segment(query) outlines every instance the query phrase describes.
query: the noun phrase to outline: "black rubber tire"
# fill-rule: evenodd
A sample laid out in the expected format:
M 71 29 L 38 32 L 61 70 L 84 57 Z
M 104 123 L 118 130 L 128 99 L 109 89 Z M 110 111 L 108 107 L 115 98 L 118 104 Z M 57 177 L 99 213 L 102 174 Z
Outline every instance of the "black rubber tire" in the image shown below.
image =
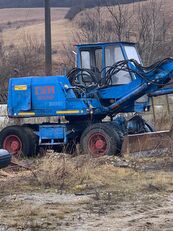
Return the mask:
M 33 155 L 33 152 L 35 148 L 34 143 L 35 145 L 35 140 L 32 140 L 30 135 L 28 131 L 30 131 L 29 130 L 23 127 L 19 126 L 11 126 L 4 128 L 0 133 L 0 148 L 3 148 L 3 144 L 6 137 L 12 135 L 13 135 L 19 138 L 22 144 L 22 149 L 20 154 L 19 152 L 19 156 L 23 155 L 25 156 L 29 156 Z M 9 153 L 12 154 L 14 153 Z M 7 151 L 9 151 L 8 149 Z
M 32 129 L 28 127 L 23 127 L 28 137 L 30 144 L 30 154 L 26 155 L 29 156 L 35 156 L 37 155 L 39 150 L 38 145 L 38 136 L 34 133 Z
M 122 131 L 121 131 L 119 127 L 118 129 L 118 127 L 114 125 L 114 129 L 118 135 L 119 137 L 119 142 L 117 144 L 117 148 L 116 155 L 120 156 L 121 154 L 122 145 L 124 140 L 124 135 Z M 112 126 L 111 122 L 110 125 Z
M 107 123 L 96 123 L 98 124 L 94 124 L 86 128 L 82 134 L 80 141 L 81 148 L 83 153 L 91 155 L 93 157 L 98 157 L 103 155 L 96 155 L 90 151 L 89 144 L 88 144 L 90 136 L 94 135 L 94 133 L 101 133 L 105 137 L 107 144 L 108 147 L 104 155 L 114 155 L 120 152 L 119 148 L 121 145 L 120 137 L 119 136 L 114 127 L 114 126 L 111 125 Z

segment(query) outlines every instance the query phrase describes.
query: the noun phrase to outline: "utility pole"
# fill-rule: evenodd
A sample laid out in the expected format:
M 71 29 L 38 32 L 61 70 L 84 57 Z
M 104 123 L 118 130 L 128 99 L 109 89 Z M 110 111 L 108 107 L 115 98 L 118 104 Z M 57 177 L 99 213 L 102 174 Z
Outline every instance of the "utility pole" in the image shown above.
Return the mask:
M 45 74 L 48 76 L 52 75 L 52 50 L 51 33 L 51 13 L 50 4 L 50 0 L 44 0 L 45 12 Z

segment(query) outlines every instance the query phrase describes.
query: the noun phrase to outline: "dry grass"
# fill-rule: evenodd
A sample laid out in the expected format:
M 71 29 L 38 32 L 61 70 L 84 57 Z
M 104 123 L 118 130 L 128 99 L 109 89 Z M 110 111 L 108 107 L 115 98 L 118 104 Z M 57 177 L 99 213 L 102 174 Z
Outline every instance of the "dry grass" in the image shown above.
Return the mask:
M 36 23 L 40 22 L 41 20 L 43 23 L 44 19 L 44 8 L 12 8 L 10 9 L 0 9 L 0 23 L 6 23 L 11 24 L 9 23 L 19 22 L 23 21 L 24 22 L 23 26 L 25 26 L 27 23 L 28 22 L 32 20 L 33 21 Z M 63 19 L 67 12 L 68 12 L 69 8 L 52 8 L 51 12 L 52 14 L 52 21 Z
M 24 192 L 44 191 L 44 190 L 60 192 L 64 191 L 65 192 L 75 193 L 108 190 L 116 192 L 119 196 L 123 195 L 130 196 L 137 192 L 139 193 L 151 185 L 158 187 L 160 191 L 173 190 L 173 178 L 172 165 L 173 167 L 172 157 L 168 156 L 161 157 L 143 158 L 134 159 L 131 156 L 127 161 L 128 165 L 125 167 L 114 167 L 119 163 L 120 159 L 115 157 L 105 157 L 98 159 L 90 159 L 85 156 L 81 156 L 73 158 L 67 155 L 59 154 L 53 155 L 53 154 L 40 160 L 36 160 L 30 165 L 33 172 L 18 168 L 15 172 L 7 169 L 8 172 L 7 177 L 3 174 L 0 180 L 0 194 L 5 194 L 7 191 L 9 195 L 19 191 Z M 23 161 L 27 163 L 27 160 Z
M 149 0 L 145 1 L 139 2 L 137 2 L 133 4 L 128 4 L 124 5 L 125 8 L 129 8 L 128 9 L 129 12 L 133 12 L 135 15 L 138 11 L 138 7 L 142 5 L 147 6 Z M 173 7 L 172 0 L 166 0 L 162 1 L 163 3 L 163 7 L 162 11 L 164 9 L 166 14 L 168 17 L 172 17 Z M 86 11 L 83 11 L 78 14 L 75 18 L 76 22 L 80 20 L 81 18 L 85 18 L 87 13 L 90 12 L 88 13 L 95 11 L 95 8 L 91 8 L 93 9 L 86 9 Z M 109 19 L 108 16 L 110 16 L 109 11 L 108 13 L 107 7 L 101 7 L 101 14 L 105 20 Z M 115 10 L 118 10 L 118 8 L 117 6 L 113 6 L 114 9 L 115 7 Z M 159 0 L 152 0 L 156 2 Z
M 37 172 L 38 181 L 40 182 L 42 186 L 47 187 L 55 187 L 61 190 L 79 191 L 95 187 L 99 187 L 103 185 L 104 181 L 102 183 L 102 175 L 98 174 L 95 173 L 95 166 L 97 170 L 97 168 L 95 162 L 85 157 L 78 157 L 74 159 L 68 156 L 61 154 L 63 155 L 59 155 L 51 157 L 45 157 L 41 163 Z
M 44 23 L 38 23 L 40 24 L 31 25 L 19 28 L 20 29 L 13 29 L 5 31 L 2 36 L 3 36 L 4 42 L 7 45 L 15 44 L 19 44 L 22 39 L 23 35 L 23 34 L 27 34 L 31 36 L 32 37 L 40 38 L 40 40 L 43 40 L 44 38 Z M 61 49 L 63 43 L 67 43 L 72 37 L 74 28 L 71 23 L 64 19 L 60 19 L 62 20 L 54 21 L 52 23 L 52 42 L 54 47 L 61 45 Z M 12 32 L 13 34 L 13 39 L 11 36 Z
M 3 221 L 3 224 L 8 224 L 8 227 L 20 229 L 24 230 L 28 228 L 32 230 L 42 230 L 48 226 L 51 228 L 56 228 L 59 221 L 63 220 L 64 219 L 76 211 L 78 207 L 73 207 L 73 208 L 68 205 L 60 204 L 53 204 L 53 203 L 48 205 L 44 204 L 45 205 L 34 205 L 34 203 L 22 202 L 24 201 L 17 200 L 19 201 L 14 201 L 6 202 L 6 206 L 2 203 L 0 203 L 1 207 L 0 212 L 2 212 L 1 208 L 4 208 L 2 213 L 0 217 Z M 8 219 L 11 217 L 12 217 L 12 219 Z M 10 213 L 10 217 L 9 216 Z
M 36 37 L 37 39 L 44 40 L 44 9 L 39 8 L 37 9 L 0 9 L 1 28 L 5 28 L 1 36 L 3 38 L 4 44 L 8 46 L 13 45 L 20 44 L 20 46 L 24 45 L 22 39 L 23 41 L 23 35 L 26 34 L 32 37 Z M 53 48 L 55 49 L 63 46 L 62 44 L 66 43 L 71 40 L 73 33 L 74 27 L 70 21 L 64 19 L 65 16 L 69 8 L 52 8 L 52 38 Z M 10 35 L 13 34 L 13 36 Z
M 38 180 L 41 185 L 47 188 L 55 188 L 59 190 L 63 190 L 73 192 L 81 192 L 91 190 L 109 190 L 116 191 L 119 195 L 124 194 L 131 195 L 136 192 L 141 192 L 145 188 L 151 185 L 154 185 L 160 189 L 166 190 L 172 188 L 173 188 L 173 172 L 158 171 L 160 172 L 152 171 L 146 172 L 140 171 L 136 171 L 136 165 L 130 168 L 132 161 L 132 159 L 129 163 L 129 168 L 118 168 L 114 166 L 118 160 L 115 158 L 105 157 L 105 158 L 98 160 L 89 159 L 85 157 L 80 157 L 72 158 L 63 156 L 59 155 L 61 156 L 45 158 L 40 165 L 39 169 L 36 174 L 37 174 Z M 169 161 L 172 164 L 171 160 L 167 157 L 159 159 L 160 161 L 154 163 L 156 170 L 158 165 L 160 166 L 168 164 Z M 147 166 L 151 162 L 151 158 L 144 161 L 136 160 L 136 164 L 137 162 L 139 161 L 140 166 Z

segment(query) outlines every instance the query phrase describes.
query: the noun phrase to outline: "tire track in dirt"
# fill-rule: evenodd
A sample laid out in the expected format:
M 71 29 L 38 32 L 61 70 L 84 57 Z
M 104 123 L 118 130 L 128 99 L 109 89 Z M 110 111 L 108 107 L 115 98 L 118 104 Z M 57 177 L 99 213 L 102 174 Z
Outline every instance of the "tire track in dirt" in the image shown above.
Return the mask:
M 146 230 L 161 231 L 163 230 L 172 231 L 173 223 L 173 195 L 167 195 L 163 196 L 157 196 L 156 200 L 152 201 L 147 201 L 145 202 L 141 200 L 133 202 L 134 201 L 128 202 L 124 202 L 114 206 L 114 211 L 107 211 L 111 208 L 107 208 L 107 210 L 103 215 L 98 214 L 98 209 L 92 210 L 96 213 L 91 213 L 84 211 L 80 211 L 80 220 L 73 220 L 71 227 L 66 228 L 63 230 L 90 231 L 94 230 L 103 231 L 108 230 L 112 231 L 116 230 L 117 231 L 141 231 Z

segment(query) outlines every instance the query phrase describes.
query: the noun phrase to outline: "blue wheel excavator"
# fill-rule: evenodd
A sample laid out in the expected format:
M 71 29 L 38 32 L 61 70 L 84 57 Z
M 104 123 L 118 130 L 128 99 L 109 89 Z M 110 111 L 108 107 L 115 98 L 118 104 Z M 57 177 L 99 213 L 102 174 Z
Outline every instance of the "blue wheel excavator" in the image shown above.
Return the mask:
M 150 111 L 150 97 L 173 93 L 173 88 L 170 84 L 173 76 L 173 59 L 167 58 L 152 65 L 147 67 L 143 66 L 141 59 L 134 44 L 125 42 L 115 42 L 111 43 L 82 44 L 76 46 L 76 67 L 71 70 L 67 75 L 61 76 L 40 76 L 13 78 L 9 79 L 8 96 L 8 114 L 9 118 L 24 118 L 47 117 L 57 117 L 56 122 L 52 122 L 29 124 L 25 124 L 5 127 L 0 133 L 0 147 L 15 155 L 24 154 L 28 156 L 36 154 L 40 147 L 51 147 L 58 150 L 62 147 L 70 148 L 72 151 L 76 145 L 79 144 L 83 153 L 87 153 L 94 157 L 99 157 L 105 155 L 115 155 L 121 153 L 123 143 L 125 138 L 131 135 L 135 137 L 140 135 L 154 132 L 153 128 L 138 114 L 128 120 L 122 115 L 128 113 L 140 113 Z

